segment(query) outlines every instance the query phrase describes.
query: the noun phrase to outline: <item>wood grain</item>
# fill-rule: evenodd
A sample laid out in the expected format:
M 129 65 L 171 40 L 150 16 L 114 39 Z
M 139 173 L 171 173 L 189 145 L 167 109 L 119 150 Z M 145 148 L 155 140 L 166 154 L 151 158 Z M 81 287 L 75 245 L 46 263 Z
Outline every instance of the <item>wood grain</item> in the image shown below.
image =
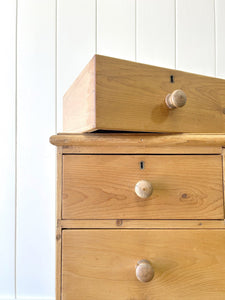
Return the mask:
M 225 150 L 223 147 L 222 152 L 222 160 L 223 174 L 223 195 L 224 207 L 224 211 L 225 209 Z
M 137 146 L 131 147 L 124 145 L 112 147 L 108 147 L 104 145 L 99 146 L 97 145 L 89 146 L 85 146 L 79 145 L 81 146 L 63 146 L 63 153 L 66 154 L 75 154 L 73 153 L 82 154 L 110 154 L 114 153 L 115 154 L 168 154 L 221 154 L 221 147 L 215 146 L 195 146 L 163 147 L 142 147 Z
M 224 219 L 223 201 L 222 160 L 221 155 L 103 155 L 63 155 L 63 192 L 62 215 L 63 219 Z M 134 189 L 137 182 L 142 179 L 150 181 L 153 186 L 153 194 L 148 199 L 140 199 L 135 193 Z M 140 162 L 144 161 L 144 170 L 140 169 Z
M 100 300 L 121 299 L 149 300 L 170 299 L 202 300 L 211 299 L 223 300 L 225 296 L 225 287 L 224 283 L 225 273 L 225 257 L 224 253 L 225 235 L 225 230 L 101 230 L 63 230 L 62 283 L 62 300 L 74 300 L 74 294 L 78 300 L 96 299 Z M 141 283 L 136 279 L 135 270 L 137 262 L 142 259 L 150 260 L 156 274 L 150 283 Z
M 79 229 L 85 228 L 89 228 L 102 229 L 100 228 L 111 229 L 116 228 L 120 229 L 124 228 L 139 229 L 169 229 L 178 228 L 201 229 L 225 229 L 225 224 L 224 220 L 128 220 L 119 219 L 115 220 L 62 220 L 58 225 L 62 228 L 81 228 Z
M 75 82 L 68 92 L 70 96 L 66 95 L 64 99 L 64 116 L 65 124 L 63 130 L 65 132 L 78 132 L 93 131 L 97 129 L 106 130 L 158 132 L 181 132 L 204 133 L 225 133 L 225 116 L 224 112 L 225 104 L 225 89 L 224 80 L 220 79 L 197 75 L 175 70 L 161 68 L 133 62 L 97 55 L 96 55 L 88 65 L 79 80 L 79 85 Z M 183 90 L 187 96 L 187 103 L 183 108 L 171 110 L 165 105 L 165 97 L 170 93 L 178 89 Z M 94 93 L 96 101 L 95 108 L 89 101 L 90 91 Z M 95 68 L 92 62 L 95 60 Z M 173 82 L 171 82 L 171 76 L 173 76 Z M 85 119 L 85 127 L 83 123 Z
M 221 134 L 150 134 L 144 133 L 140 134 L 134 133 L 92 133 L 90 134 L 61 134 L 50 136 L 50 142 L 54 145 L 59 146 L 63 146 L 63 153 L 166 153 L 179 153 L 221 153 L 221 147 L 225 145 L 225 135 Z
M 66 93 L 63 98 L 63 125 L 64 131 L 72 131 L 75 126 L 77 132 L 87 132 L 94 129 L 96 121 L 95 118 L 95 92 L 94 88 L 95 82 L 95 62 L 96 60 L 94 56 L 90 62 L 84 69 Z M 76 99 L 76 105 L 74 105 L 74 99 Z
M 62 147 L 58 147 L 57 150 L 57 192 L 56 213 L 56 275 L 55 279 L 56 283 L 56 300 L 61 300 L 61 249 L 61 221 L 61 213 L 62 185 Z
M 78 145 L 87 146 L 92 146 L 96 145 L 115 146 L 121 145 L 134 146 L 154 147 L 167 146 L 175 146 L 173 147 L 182 146 L 216 146 L 225 147 L 225 134 L 160 134 L 138 133 L 93 133 L 89 134 L 62 134 L 54 135 L 50 137 L 50 142 L 57 146 L 80 146 Z
M 225 106 L 225 87 L 224 80 L 206 77 L 183 72 L 155 67 L 101 56 L 96 56 L 96 128 L 100 129 L 111 130 L 145 131 L 160 132 L 178 132 L 225 133 L 225 116 L 222 111 Z M 172 111 L 168 109 L 164 103 L 164 100 L 167 94 L 172 92 L 177 89 L 182 89 L 187 96 L 187 103 L 183 108 Z M 170 75 L 174 75 L 174 83 L 170 82 Z

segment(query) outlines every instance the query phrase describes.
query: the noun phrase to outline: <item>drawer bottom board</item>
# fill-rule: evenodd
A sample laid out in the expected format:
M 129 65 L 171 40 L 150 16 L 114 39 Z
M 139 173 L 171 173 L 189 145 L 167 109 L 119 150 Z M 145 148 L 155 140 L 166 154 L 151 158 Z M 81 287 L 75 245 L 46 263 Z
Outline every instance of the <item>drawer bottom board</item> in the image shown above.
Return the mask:
M 200 230 L 196 229 L 190 230 L 179 229 L 171 230 L 112 230 L 89 230 L 70 229 L 62 231 L 62 300 L 112 300 L 164 300 L 189 299 L 219 300 L 225 299 L 225 231 L 221 229 Z M 143 283 L 136 279 L 136 264 L 143 259 L 150 260 L 155 273 L 152 281 Z

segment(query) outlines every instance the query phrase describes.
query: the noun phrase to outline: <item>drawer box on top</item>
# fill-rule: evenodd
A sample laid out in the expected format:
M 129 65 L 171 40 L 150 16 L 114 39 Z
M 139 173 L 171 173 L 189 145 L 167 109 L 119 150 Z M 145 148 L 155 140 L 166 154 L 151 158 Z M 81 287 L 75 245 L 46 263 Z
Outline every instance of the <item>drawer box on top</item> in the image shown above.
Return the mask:
M 169 69 L 161 68 L 133 62 L 97 55 L 95 55 L 66 93 L 64 97 L 63 110 L 63 132 L 89 132 L 99 130 L 137 131 L 148 132 L 181 132 L 204 133 L 225 133 L 225 81 L 221 79 L 207 77 Z
M 123 155 L 116 154 L 112 155 L 84 155 L 64 155 L 63 160 L 63 172 L 62 185 L 63 189 L 62 198 L 62 218 L 65 219 L 220 219 L 224 218 L 223 203 L 222 160 L 220 155 Z
M 63 230 L 62 237 L 62 300 L 69 300 L 134 300 L 177 300 L 184 299 L 225 300 L 225 257 L 224 253 L 225 235 L 224 230 L 131 230 L 122 230 Z M 144 259 L 144 263 L 140 269 L 136 268 Z M 145 264 L 149 265 L 149 268 L 145 268 Z

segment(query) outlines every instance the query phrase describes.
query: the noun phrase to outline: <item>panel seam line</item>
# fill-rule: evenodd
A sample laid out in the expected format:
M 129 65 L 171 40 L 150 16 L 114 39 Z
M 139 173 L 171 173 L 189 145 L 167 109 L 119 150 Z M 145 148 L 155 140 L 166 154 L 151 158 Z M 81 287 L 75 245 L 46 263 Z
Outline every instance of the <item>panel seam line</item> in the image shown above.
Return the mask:
M 18 147 L 17 143 L 18 137 L 18 131 L 17 127 L 18 119 L 17 111 L 18 103 L 18 85 L 17 81 L 18 69 L 17 52 L 18 46 L 17 48 L 18 40 L 18 0 L 16 0 L 15 3 L 15 55 L 15 113 L 15 164 L 15 183 L 14 181 L 15 187 L 15 215 L 14 222 L 15 220 L 14 235 L 15 240 L 14 267 L 14 289 L 15 299 L 17 299 L 17 200 L 18 196 L 17 189 L 18 169 L 17 163 L 18 159 Z
M 57 105 L 58 101 L 58 97 L 57 93 L 58 91 L 57 87 L 58 75 L 58 68 L 57 64 L 58 58 L 58 37 L 57 39 L 58 31 L 58 15 L 57 17 L 58 9 L 58 0 L 55 0 L 55 134 L 57 134 L 58 116 L 58 109 Z
M 135 56 L 135 62 L 137 62 L 137 0 L 133 0 L 136 2 L 134 2 L 135 10 L 134 19 L 135 17 L 135 22 L 134 26 L 135 24 L 135 30 L 134 28 L 135 32 L 135 48 L 134 50 L 135 54 L 134 52 Z
M 216 0 L 213 1 L 214 9 L 214 73 L 216 78 L 217 76 L 217 43 L 216 45 L 217 41 L 217 32 L 216 27 L 217 29 L 216 22 Z
M 174 0 L 174 12 L 175 10 L 174 14 L 175 12 L 174 21 L 175 22 L 174 29 L 175 30 L 174 37 L 174 68 L 177 69 L 177 2 L 178 1 Z
M 98 30 L 97 21 L 97 12 L 98 0 L 95 0 L 95 54 L 97 54 L 97 28 Z

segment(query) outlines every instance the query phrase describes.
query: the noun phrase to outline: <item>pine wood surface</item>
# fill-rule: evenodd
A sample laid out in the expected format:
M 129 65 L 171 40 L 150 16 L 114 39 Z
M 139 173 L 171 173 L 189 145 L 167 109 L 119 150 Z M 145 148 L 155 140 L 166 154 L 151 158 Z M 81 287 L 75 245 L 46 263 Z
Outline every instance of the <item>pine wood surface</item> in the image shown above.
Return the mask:
M 153 146 L 157 147 L 164 146 L 172 146 L 176 147 L 184 145 L 187 146 L 216 146 L 225 147 L 225 134 L 194 134 L 190 133 L 172 134 L 165 134 L 143 133 L 125 133 L 107 132 L 102 133 L 97 133 L 77 134 L 61 133 L 54 135 L 50 137 L 50 141 L 53 145 L 60 146 L 79 146 L 77 145 L 93 146 L 96 142 L 99 146 L 104 143 L 107 146 L 115 146 L 121 143 L 130 146 L 139 146 L 143 145 L 152 147 Z
M 62 246 L 63 239 L 62 232 L 68 231 L 75 232 L 79 232 L 79 236 L 73 238 L 71 243 L 78 243 L 78 249 L 73 245 L 73 254 L 78 260 L 82 246 L 86 247 L 89 243 L 89 238 L 83 238 L 81 232 L 89 231 L 92 236 L 93 231 L 98 231 L 100 235 L 106 231 L 110 232 L 133 231 L 137 232 L 137 237 L 141 237 L 148 231 L 155 231 L 166 234 L 168 231 L 173 232 L 187 232 L 190 240 L 189 244 L 193 244 L 195 238 L 191 233 L 200 232 L 204 232 L 207 236 L 213 232 L 212 236 L 217 238 L 217 231 L 222 237 L 223 229 L 225 228 L 222 198 L 222 183 L 224 183 L 224 176 L 222 176 L 222 161 L 224 163 L 224 149 L 222 152 L 222 147 L 224 144 L 224 135 L 216 134 L 180 134 L 168 135 L 121 133 L 96 133 L 92 134 L 61 134 L 51 137 L 51 142 L 58 145 L 57 198 L 57 208 L 56 247 L 56 300 L 72 299 L 76 299 L 77 295 L 81 299 L 110 299 L 108 289 L 114 291 L 114 283 L 118 281 L 112 280 L 110 284 L 106 276 L 102 279 L 107 281 L 106 288 L 106 295 L 101 289 L 99 295 L 97 291 L 99 285 L 90 278 L 90 283 L 84 275 L 80 281 L 84 279 L 89 289 L 83 292 L 83 283 L 77 281 L 77 277 L 73 275 L 80 263 L 71 263 L 72 273 L 66 272 L 66 280 L 62 287 L 62 256 L 68 256 L 67 251 L 67 247 Z M 186 166 L 181 172 L 187 172 L 186 177 L 183 176 L 183 182 L 190 183 L 184 186 L 184 188 L 190 187 L 191 179 L 196 187 L 192 189 L 203 195 L 209 190 L 216 190 L 222 201 L 215 201 L 209 197 L 208 205 L 212 201 L 211 205 L 205 207 L 205 214 L 209 212 L 215 205 L 215 212 L 220 212 L 221 216 L 221 220 L 215 219 L 210 219 L 206 216 L 200 219 L 180 220 L 182 219 L 127 219 L 117 217 L 113 219 L 61 219 L 62 213 L 63 178 L 64 174 L 63 160 L 72 157 L 77 157 L 77 159 L 83 159 L 88 156 L 93 157 L 101 157 L 102 155 L 78 155 L 83 153 L 86 154 L 97 154 L 106 153 L 111 154 L 130 153 L 130 155 L 103 155 L 105 157 L 167 157 L 173 159 L 173 157 L 191 157 L 203 159 L 198 168 L 192 169 L 192 165 Z M 224 299 L 225 292 L 221 287 L 221 279 L 217 280 L 217 275 L 214 276 L 209 262 L 206 266 L 201 264 L 197 270 L 193 262 L 193 268 L 197 275 L 193 275 L 193 279 L 190 286 L 190 292 L 181 299 Z M 161 293 L 159 282 L 152 295 L 150 290 L 141 287 L 141 295 L 136 287 L 130 289 L 128 285 L 122 287 L 124 294 L 115 295 L 116 299 L 127 299 L 144 300 L 153 299 L 179 299 L 180 295 L 179 287 L 183 288 L 186 294 L 187 287 L 183 281 L 180 286 L 180 281 L 176 279 L 173 281 L 179 283 L 172 285 L 173 289 L 171 290 L 172 296 L 166 294 L 162 295 L 155 290 L 159 289 Z M 224 242 L 220 240 L 212 244 L 210 250 L 206 245 L 200 249 L 198 247 L 199 259 L 194 256 L 193 260 L 198 261 L 207 256 L 200 251 L 209 249 L 210 253 L 214 251 L 215 256 L 220 256 L 220 250 Z M 87 180 L 89 177 L 89 172 L 94 172 L 94 165 L 84 164 L 81 160 L 78 164 L 79 170 L 78 177 L 80 172 L 87 172 Z M 124 169 L 118 176 L 119 185 L 117 185 L 117 191 L 121 190 L 122 175 L 127 182 L 127 176 Z M 82 267 L 89 272 L 88 268 L 95 269 L 88 262 L 93 259 L 86 251 L 87 259 Z M 95 163 L 98 168 L 98 177 L 94 177 L 97 182 L 101 172 L 100 167 L 105 165 L 103 160 Z M 221 266 L 216 266 L 218 274 L 224 277 L 223 262 L 220 257 Z M 202 207 L 202 200 L 198 203 L 194 201 L 195 209 L 201 211 Z M 178 267 L 176 273 L 181 282 L 184 275 Z M 196 289 L 197 284 L 202 287 L 207 286 L 205 293 Z M 103 247 L 98 251 L 104 251 L 105 255 L 110 255 L 111 251 Z M 209 269 L 215 280 L 212 277 L 208 279 L 204 276 Z M 72 169 L 71 179 L 76 173 L 75 166 L 69 164 Z M 198 179 L 202 180 L 201 189 L 195 185 Z M 203 154 L 201 155 L 169 155 L 178 153 L 182 154 Z M 98 247 L 98 238 L 96 238 L 95 245 L 93 241 L 93 248 Z M 112 169 L 117 169 L 120 164 L 111 165 Z M 171 288 L 171 281 L 169 277 L 167 288 Z M 129 291 L 136 290 L 136 294 L 129 295 Z M 71 277 L 73 288 L 66 286 L 65 283 L 70 285 Z M 79 237 L 83 240 L 81 248 L 79 245 Z M 145 240 L 144 244 L 148 243 L 148 236 L 145 235 Z M 107 180 L 103 171 L 104 185 Z M 171 252 L 172 246 L 168 245 L 167 249 Z M 187 282 L 187 276 L 190 280 L 191 276 L 187 275 L 184 280 Z M 193 179 L 192 174 L 193 169 L 196 180 Z M 163 238 L 159 238 L 165 245 L 166 243 Z M 159 155 L 144 155 L 145 153 L 149 154 L 153 153 Z M 186 269 L 191 271 L 192 264 Z M 172 180 L 174 182 L 180 182 L 180 179 Z M 171 244 L 178 243 L 172 239 Z M 96 274 L 95 278 L 99 276 L 96 268 Z M 132 179 L 137 175 L 133 172 Z M 174 214 L 178 208 L 174 207 Z M 105 268 L 104 262 L 100 266 Z M 150 171 L 145 173 L 151 174 L 152 167 Z M 81 229 L 79 230 L 70 230 L 67 228 L 74 229 Z M 95 294 L 92 298 L 92 296 L 92 289 Z M 100 242 L 100 248 L 104 245 Z M 180 168 L 176 171 L 178 175 Z M 160 155 L 160 153 L 166 154 L 168 155 Z M 122 169 L 127 167 L 122 165 Z M 215 197 L 215 192 L 211 194 Z M 86 207 L 87 212 L 90 209 Z M 162 275 L 161 279 L 166 276 Z M 126 288 L 129 288 L 128 293 Z M 188 171 L 191 170 L 190 175 Z M 89 184 L 85 186 L 88 188 Z M 105 281 L 103 285 L 105 288 Z
M 162 132 L 225 133 L 225 116 L 224 112 L 225 104 L 225 89 L 224 80 L 205 76 L 197 75 L 180 71 L 161 68 L 133 62 L 97 55 L 96 54 L 78 78 L 72 85 L 64 96 L 64 107 L 63 111 L 64 117 L 63 132 L 78 132 L 93 131 L 97 129 L 106 130 L 133 131 Z M 187 102 L 184 107 L 176 109 L 170 109 L 166 106 L 165 101 L 166 96 L 178 89 L 183 90 L 187 96 Z M 173 82 L 171 82 L 171 76 L 173 76 Z
M 225 134 L 158 134 L 112 133 L 93 133 L 91 134 L 60 134 L 51 136 L 50 141 L 54 145 L 59 146 L 63 146 L 63 153 L 175 153 L 221 153 L 222 147 L 225 146 Z
M 126 299 L 145 300 L 170 300 L 183 299 L 208 300 L 212 299 L 223 300 L 225 295 L 225 287 L 224 283 L 225 273 L 225 257 L 224 253 L 225 235 L 224 230 L 124 230 L 63 230 L 62 249 L 62 300 L 94 300 Z M 154 269 L 155 274 L 151 282 L 143 283 L 138 281 L 135 274 L 135 269 L 137 262 L 142 259 L 146 259 L 150 261 Z
M 95 63 L 93 59 L 84 69 L 78 77 L 75 82 L 76 88 L 73 88 L 74 84 L 72 86 L 66 93 L 64 97 L 66 100 L 63 105 L 63 122 L 64 126 L 68 128 L 69 132 L 74 126 L 79 128 L 79 132 L 87 132 L 95 128 L 95 92 L 93 88 L 95 84 Z M 76 105 L 74 105 L 74 99 L 77 99 Z
M 62 184 L 62 147 L 58 147 L 57 152 L 57 190 L 56 192 L 57 196 L 56 209 L 56 253 L 56 275 L 55 279 L 56 285 L 56 300 L 62 300 L 60 299 L 61 291 L 61 252 L 61 239 L 61 225 L 60 221 L 61 217 L 61 204 Z
M 189 146 L 169 147 L 150 147 L 140 146 L 132 147 L 124 145 L 120 145 L 111 147 L 103 145 L 99 146 L 97 145 L 89 146 L 85 146 L 79 145 L 81 146 L 63 146 L 62 148 L 63 154 L 106 154 L 144 154 L 221 154 L 223 148 L 214 146 Z
M 63 181 L 62 214 L 62 219 L 224 219 L 223 198 L 222 165 L 222 159 L 221 155 L 63 155 Z M 153 193 L 148 199 L 140 199 L 135 193 L 134 189 L 137 182 L 142 179 L 151 181 L 153 188 Z M 144 162 L 144 169 L 140 169 L 140 162 Z
M 70 229 L 74 228 L 83 229 L 93 228 L 94 229 L 116 229 L 114 228 L 120 229 L 124 228 L 131 229 L 174 229 L 178 228 L 195 229 L 225 229 L 225 224 L 224 220 L 139 220 L 128 220 L 124 219 L 104 220 L 89 220 L 58 220 L 59 227 L 66 229 Z

